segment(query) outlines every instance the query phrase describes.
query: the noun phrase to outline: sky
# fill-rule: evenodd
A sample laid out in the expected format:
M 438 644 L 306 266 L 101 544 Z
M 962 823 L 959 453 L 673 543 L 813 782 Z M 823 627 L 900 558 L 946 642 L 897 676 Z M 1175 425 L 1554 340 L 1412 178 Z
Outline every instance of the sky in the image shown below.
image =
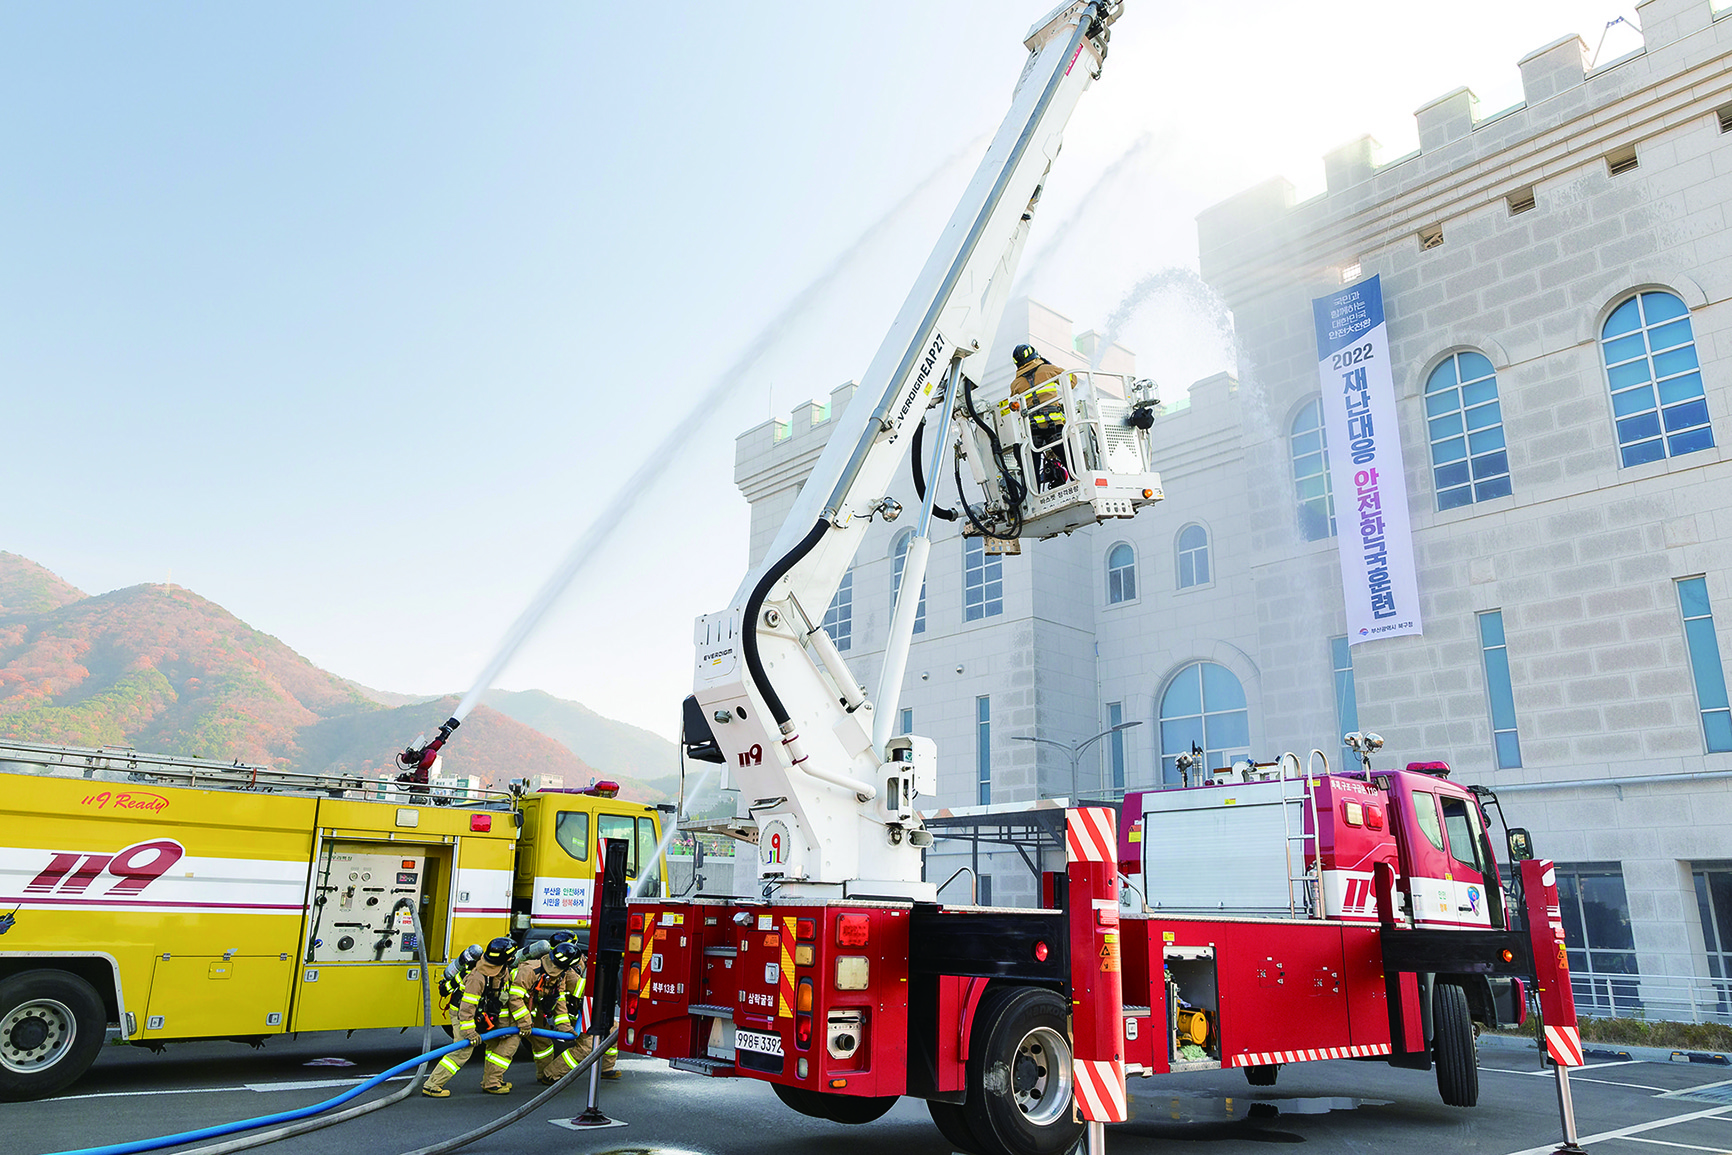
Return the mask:
M 863 372 L 1005 110 L 1044 0 L 904 0 L 806 5 L 669 1 L 659 5 L 542 4 L 8 5 L 0 15 L 0 387 L 6 431 L 0 549 L 28 556 L 90 593 L 167 580 L 211 599 L 331 672 L 398 694 L 464 692 L 585 529 L 629 503 L 620 525 L 497 680 L 506 689 L 539 688 L 671 737 L 690 681 L 692 620 L 726 605 L 745 572 L 749 512 L 732 479 L 735 435 Z M 1594 0 L 1406 2 L 1355 8 L 1296 0 L 1187 5 L 1128 0 L 1101 80 L 1081 98 L 1034 224 L 1022 288 L 1087 330 L 1103 323 L 1138 280 L 1169 266 L 1196 268 L 1196 213 L 1268 177 L 1286 175 L 1302 198 L 1322 191 L 1322 153 L 1368 133 L 1391 159 L 1417 147 L 1412 110 L 1465 84 L 1486 116 L 1521 101 L 1519 58 L 1573 32 L 1604 62 L 1641 47 L 1633 7 Z M 1167 396 L 1234 363 L 1229 335 L 1187 302 L 1154 297 L 1120 334 Z M 701 403 L 712 412 L 643 489 L 621 494 L 647 454 Z M 762 349 L 738 390 L 703 400 L 747 349 Z M 814 295 L 805 290 L 889 213 L 885 226 Z

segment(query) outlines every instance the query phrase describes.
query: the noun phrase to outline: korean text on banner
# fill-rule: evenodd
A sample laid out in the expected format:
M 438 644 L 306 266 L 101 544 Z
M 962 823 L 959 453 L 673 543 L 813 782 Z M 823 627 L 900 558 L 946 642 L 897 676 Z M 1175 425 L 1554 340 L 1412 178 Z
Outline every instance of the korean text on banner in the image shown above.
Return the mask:
M 1373 639 L 1422 633 L 1403 465 L 1379 276 L 1375 276 L 1313 301 L 1324 421 L 1335 506 L 1349 641 L 1355 644 Z

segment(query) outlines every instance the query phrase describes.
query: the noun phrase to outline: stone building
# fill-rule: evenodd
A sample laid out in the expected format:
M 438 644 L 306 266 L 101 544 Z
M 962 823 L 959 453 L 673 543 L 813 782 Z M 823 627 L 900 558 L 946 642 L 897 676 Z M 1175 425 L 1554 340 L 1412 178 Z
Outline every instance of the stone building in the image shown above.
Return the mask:
M 1161 413 L 1152 432 L 1167 501 L 1139 515 L 993 559 L 948 526 L 934 538 L 925 631 L 916 637 L 902 702 L 914 729 L 939 741 L 942 806 L 1071 796 L 1072 760 L 1062 749 L 1017 738 L 1074 744 L 1123 721 L 1140 724 L 1099 741 L 1076 761 L 1083 796 L 1176 781 L 1172 758 L 1196 742 L 1212 765 L 1318 747 L 1338 766 L 1344 730 L 1376 730 L 1387 742 L 1375 766 L 1442 758 L 1459 778 L 1493 787 L 1511 824 L 1532 829 L 1540 854 L 1558 860 L 1581 998 L 1593 1012 L 1728 1016 L 1732 970 L 1732 717 L 1723 664 L 1732 647 L 1732 475 L 1725 462 L 1732 423 L 1732 16 L 1716 19 L 1709 0 L 1648 0 L 1637 7 L 1645 48 L 1589 70 L 1585 43 L 1573 34 L 1521 58 L 1522 104 L 1485 116 L 1462 88 L 1418 109 L 1419 151 L 1383 162 L 1363 137 L 1326 156 L 1327 192 L 1298 204 L 1286 180 L 1269 180 L 1199 217 L 1201 275 L 1234 313 L 1240 374 L 1203 380 Z M 1349 645 L 1327 472 L 1311 300 L 1375 274 L 1382 280 L 1425 634 Z M 736 477 L 753 507 L 753 560 L 767 545 L 827 434 L 827 405 L 742 435 Z M 904 524 L 873 528 L 831 616 L 850 636 L 849 660 L 874 692 Z M 1039 304 L 1014 302 L 997 341 L 1003 351 L 1026 337 L 1061 364 L 1088 360 L 1095 338 Z M 1024 899 L 1027 871 L 994 862 L 999 901 Z

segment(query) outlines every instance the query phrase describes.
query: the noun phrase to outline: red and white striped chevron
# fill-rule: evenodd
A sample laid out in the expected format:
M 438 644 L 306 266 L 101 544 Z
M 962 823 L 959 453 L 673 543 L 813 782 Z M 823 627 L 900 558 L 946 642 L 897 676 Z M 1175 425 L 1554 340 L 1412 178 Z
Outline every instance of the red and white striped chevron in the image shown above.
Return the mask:
M 1095 1060 L 1075 1059 L 1074 1065 L 1075 1099 L 1081 1117 L 1087 1121 L 1108 1123 L 1125 1122 L 1128 1117 L 1124 1063 L 1119 1060 Z
M 1113 814 L 1109 808 L 1091 807 L 1067 809 L 1067 862 L 1086 861 L 1117 862 L 1116 837 Z
M 1584 1065 L 1584 1061 L 1578 1028 L 1574 1026 L 1558 1026 L 1546 1025 L 1545 1030 L 1548 1055 L 1559 1065 L 1567 1067 Z
M 1391 1044 L 1374 1044 L 1369 1045 L 1274 1052 L 1241 1054 L 1233 1056 L 1231 1065 L 1235 1067 L 1258 1066 L 1335 1059 L 1369 1057 L 1391 1054 Z

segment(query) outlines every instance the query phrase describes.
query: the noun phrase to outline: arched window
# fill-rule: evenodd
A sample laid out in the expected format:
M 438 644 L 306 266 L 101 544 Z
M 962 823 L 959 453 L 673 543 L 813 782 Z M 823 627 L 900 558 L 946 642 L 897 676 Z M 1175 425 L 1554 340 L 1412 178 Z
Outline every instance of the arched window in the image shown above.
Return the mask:
M 1211 662 L 1196 662 L 1184 667 L 1167 687 L 1160 701 L 1160 723 L 1163 778 L 1167 783 L 1178 784 L 1181 780 L 1176 761 L 1178 755 L 1192 751 L 1194 745 L 1204 751 L 1200 769 L 1211 770 L 1229 766 L 1234 759 L 1248 755 L 1249 741 L 1247 703 L 1243 688 L 1237 677 L 1225 667 Z
M 847 651 L 851 644 L 853 585 L 852 568 L 844 575 L 822 622 L 823 627 L 834 642 L 838 650 Z
M 1107 562 L 1107 598 L 1109 605 L 1134 601 L 1137 595 L 1136 582 L 1135 553 L 1128 543 L 1117 543 L 1109 552 Z
M 1290 428 L 1290 450 L 1298 504 L 1299 530 L 1306 541 L 1313 541 L 1335 535 L 1336 529 L 1325 432 L 1320 399 L 1313 399 L 1296 414 Z
M 1178 589 L 1209 584 L 1211 579 L 1208 532 L 1200 525 L 1193 524 L 1182 528 L 1177 539 L 1177 561 Z
M 899 592 L 904 569 L 913 534 L 913 530 L 907 530 L 896 539 L 893 554 L 893 575 L 891 597 L 891 609 L 893 614 Z M 923 579 L 913 633 L 918 634 L 926 630 L 926 586 Z
M 1465 351 L 1449 355 L 1429 376 L 1424 392 L 1437 504 L 1439 511 L 1510 494 L 1512 489 L 1495 374 L 1491 362 L 1479 352 Z
M 1603 325 L 1601 340 L 1623 466 L 1630 466 L 1715 446 L 1687 307 L 1677 295 L 1662 291 L 1644 291 L 1631 296 L 1616 307 Z

